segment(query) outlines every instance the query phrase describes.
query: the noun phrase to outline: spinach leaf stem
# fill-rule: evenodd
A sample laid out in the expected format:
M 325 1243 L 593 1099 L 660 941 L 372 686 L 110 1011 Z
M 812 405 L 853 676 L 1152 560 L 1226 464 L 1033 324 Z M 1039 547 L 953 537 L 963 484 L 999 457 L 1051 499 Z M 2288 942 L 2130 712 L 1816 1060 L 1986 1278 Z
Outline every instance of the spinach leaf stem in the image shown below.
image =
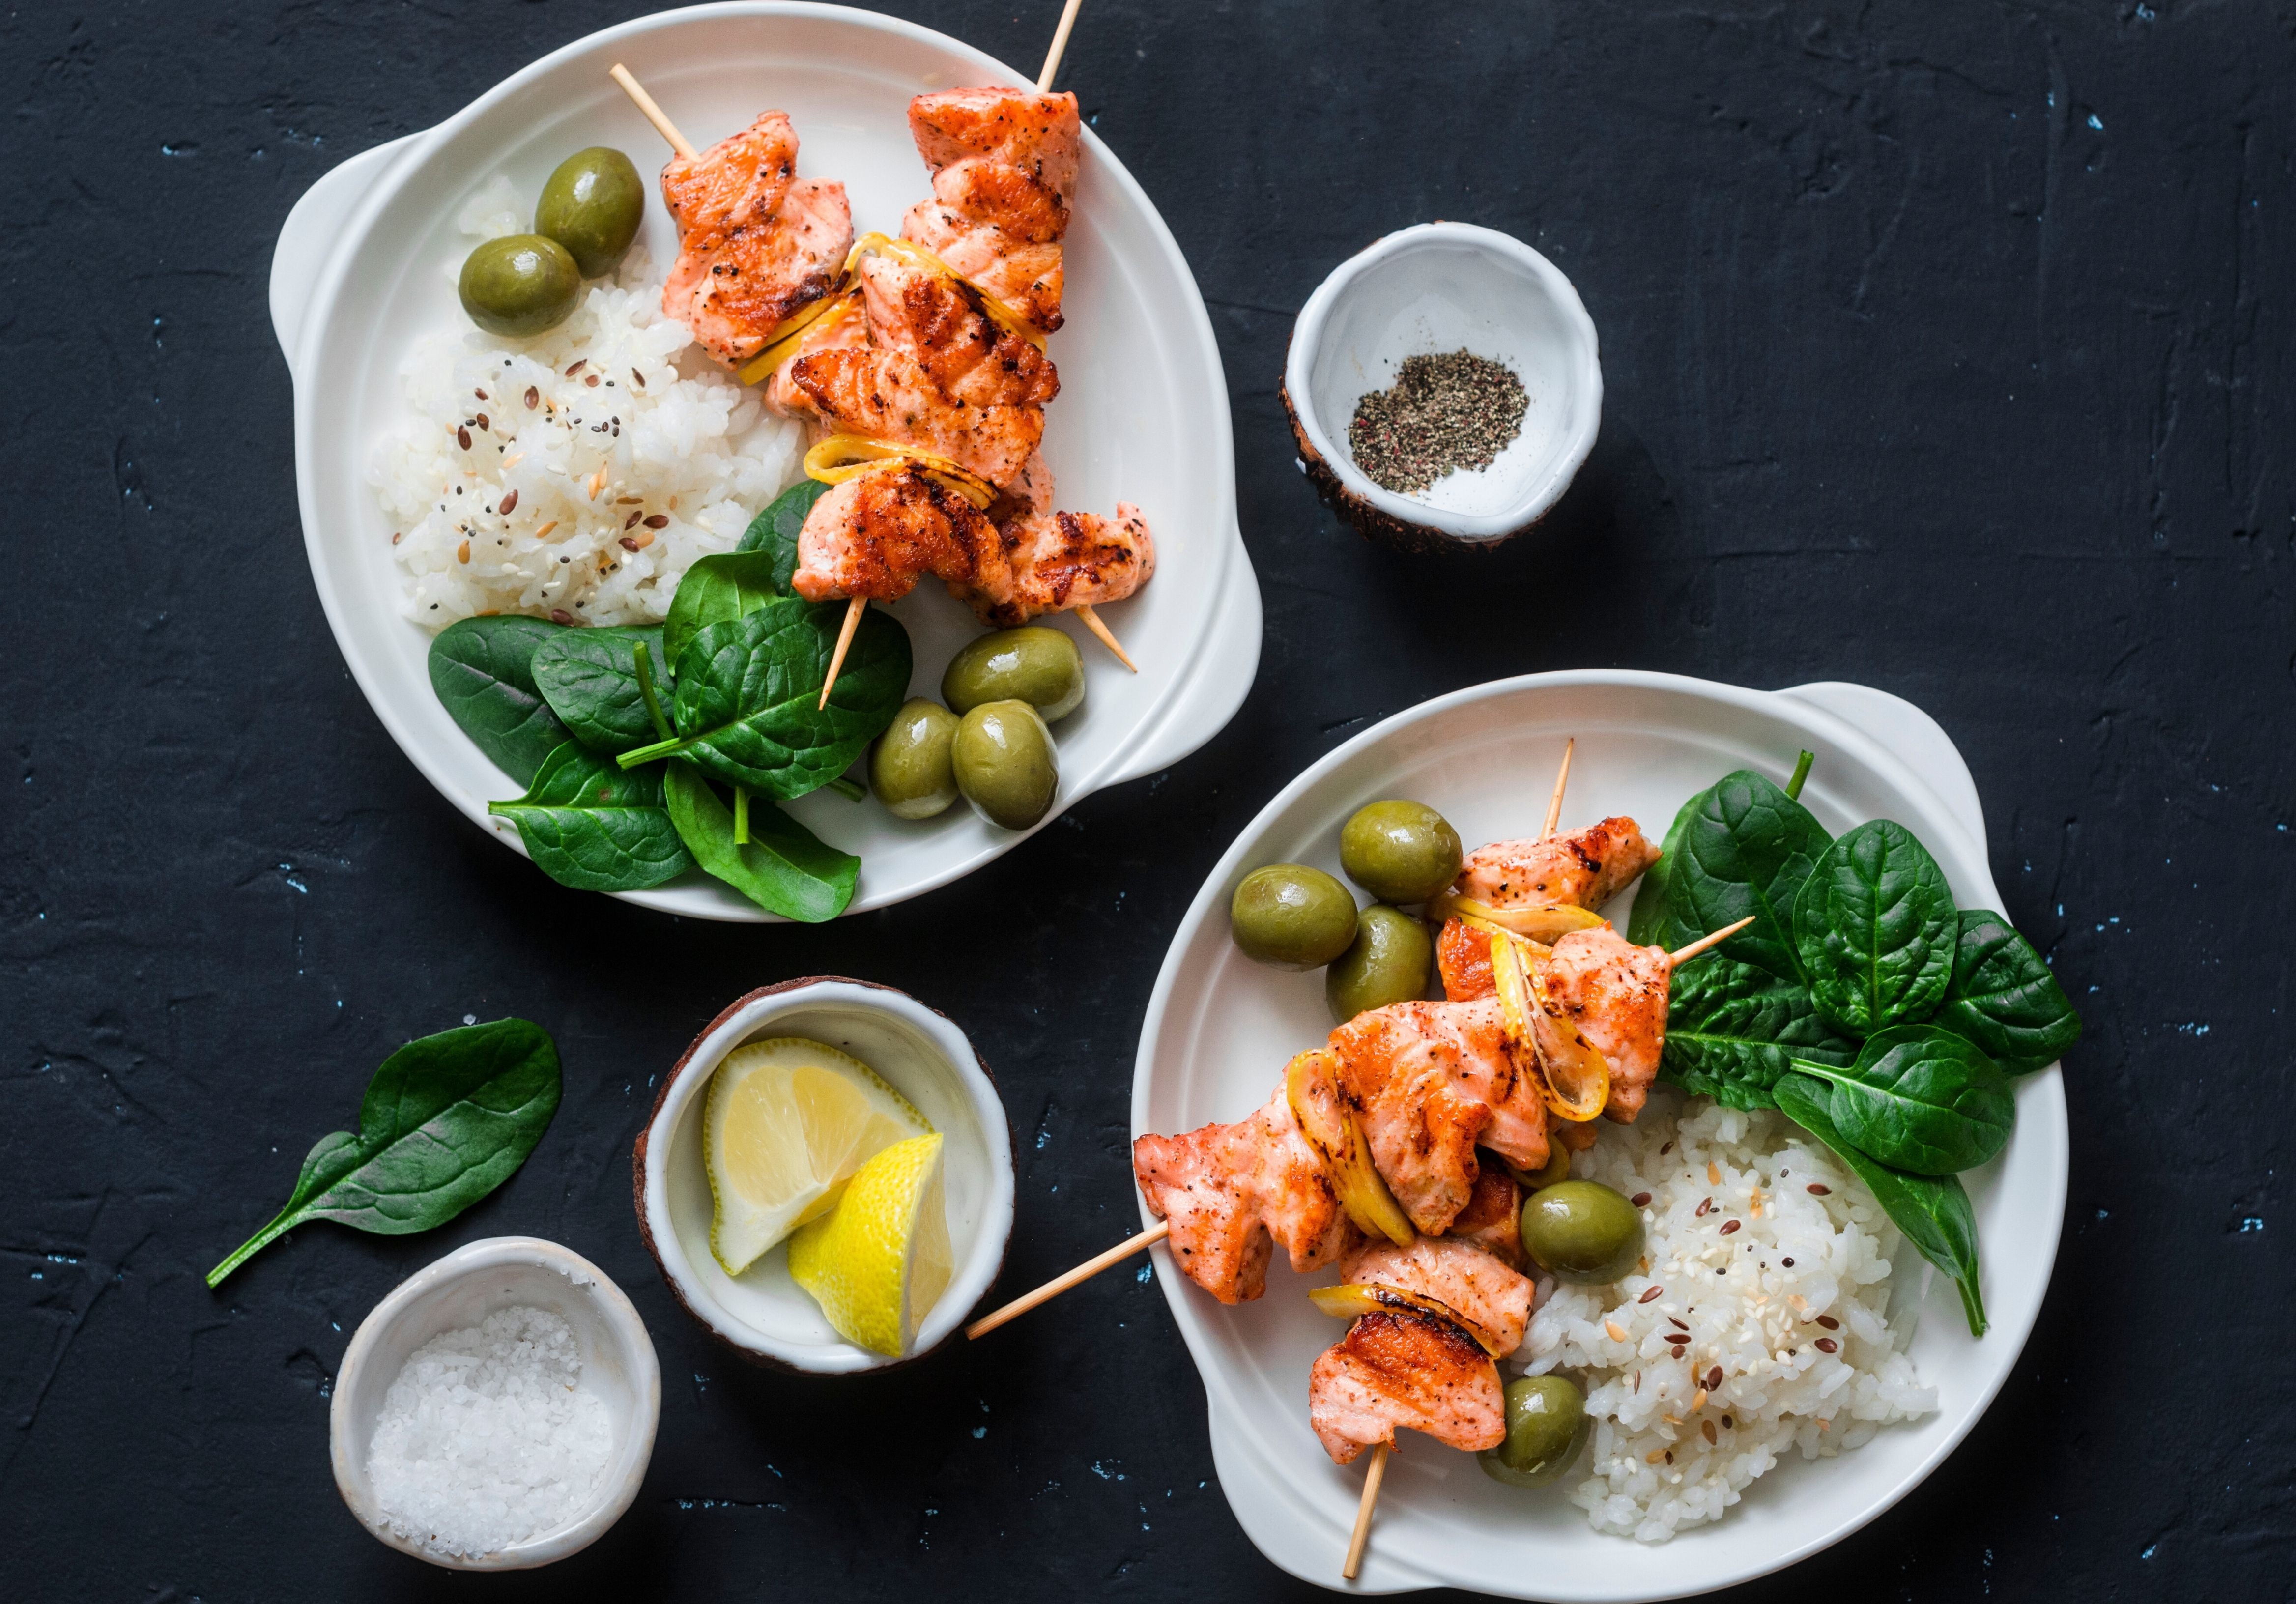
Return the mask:
M 665 741 L 674 739 L 673 731 L 660 704 L 651 669 L 651 653 L 647 644 L 642 641 L 635 643 L 634 651 L 637 680 L 647 712 L 658 735 Z
M 1784 795 L 1791 799 L 1798 800 L 1814 762 L 1814 752 L 1805 749 L 1800 751 L 1791 777 L 1784 790 Z

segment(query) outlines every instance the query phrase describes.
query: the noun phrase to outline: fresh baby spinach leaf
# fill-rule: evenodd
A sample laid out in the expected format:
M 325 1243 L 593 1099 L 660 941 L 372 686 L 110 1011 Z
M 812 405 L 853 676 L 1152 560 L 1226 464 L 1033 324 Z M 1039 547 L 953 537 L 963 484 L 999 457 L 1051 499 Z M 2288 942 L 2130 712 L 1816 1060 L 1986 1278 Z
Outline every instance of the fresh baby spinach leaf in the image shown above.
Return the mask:
M 735 844 L 734 814 L 693 765 L 681 759 L 668 764 L 663 783 L 668 814 L 683 840 L 703 868 L 770 912 L 802 922 L 821 922 L 835 918 L 849 904 L 857 883 L 860 859 L 828 847 L 767 800 L 753 796 L 747 806 L 748 841 Z
M 2046 1068 L 2079 1041 L 2082 1025 L 2065 994 L 2039 954 L 1999 913 L 1961 909 L 1952 980 L 1931 1022 L 1972 1042 L 2009 1076 L 2021 1075 Z
M 562 745 L 545 763 L 524 798 L 489 804 L 488 814 L 512 821 L 536 865 L 558 882 L 578 889 L 613 892 L 643 889 L 663 883 L 693 865 L 664 806 L 662 777 L 656 768 L 625 770 L 571 741 Z
M 1908 1174 L 1877 1163 L 1849 1142 L 1829 1118 L 1827 1093 L 1824 1084 L 1796 1074 L 1780 1078 L 1775 1089 L 1779 1106 L 1795 1123 L 1811 1133 L 1866 1183 L 1887 1214 L 1917 1251 L 1956 1282 L 1972 1336 L 1982 1337 L 1988 1326 L 1980 1295 L 1977 1223 L 1967 1194 L 1955 1176 L 1933 1177 Z
M 612 756 L 657 740 L 641 690 L 636 665 L 636 646 L 645 643 L 655 664 L 665 662 L 664 629 L 655 626 L 569 628 L 544 642 L 533 655 L 531 672 L 535 684 L 568 731 L 591 750 Z
M 323 1218 L 379 1234 L 410 1234 L 446 1223 L 515 1173 L 544 1133 L 561 1099 L 561 1071 L 558 1053 L 547 1032 L 524 1019 L 508 1019 L 448 1031 L 409 1043 L 387 1058 L 366 1087 L 357 1132 L 339 1131 L 322 1138 L 309 1151 L 291 1196 L 280 1214 L 207 1275 L 214 1288 L 252 1255 L 295 1226 Z
M 1877 819 L 1855 828 L 1829 847 L 1806 878 L 1793 904 L 1792 932 L 1811 993 L 1821 1013 L 1838 1027 L 1860 1036 L 1925 1018 L 1943 995 L 1952 978 L 1959 920 L 1944 874 L 1924 847 L 1901 824 Z
M 1987 1162 L 2005 1146 L 2014 1125 L 2015 1103 L 2008 1081 L 1989 1059 L 1962 1037 L 1933 1026 L 1891 1027 L 1868 1039 L 1849 1066 L 1823 1064 L 1797 1055 L 1793 1069 L 1829 1084 L 1828 1115 L 1843 1137 L 1874 1159 L 1895 1168 L 1925 1175 L 1950 1174 Z
M 567 630 L 562 625 L 515 614 L 460 619 L 433 639 L 427 659 L 430 682 L 444 708 L 476 745 L 517 782 L 527 784 L 568 733 L 538 690 L 531 670 L 532 660 L 542 644 Z
M 826 708 L 816 706 L 846 610 L 842 603 L 816 605 L 781 597 L 747 616 L 703 626 L 678 659 L 671 716 L 679 737 L 624 754 L 618 761 L 627 766 L 663 756 L 686 756 L 717 780 L 787 800 L 834 781 L 890 723 L 906 694 L 913 664 L 907 634 L 898 621 L 874 609 L 865 612 Z
M 1707 1095 L 1729 1107 L 1750 1109 L 1775 1106 L 1770 1090 L 1796 1057 L 1821 1063 L 1850 1064 L 1856 1058 L 1857 1044 L 1838 1035 L 1820 1019 L 1805 987 L 1716 952 L 1684 967 L 1675 978 L 1661 1061 L 1661 1075 L 1695 1094 Z
M 701 558 L 689 568 L 678 584 L 656 651 L 663 662 L 673 666 L 697 632 L 706 625 L 742 618 L 784 593 L 775 578 L 775 557 L 771 552 L 738 552 Z
M 1811 814 L 1767 779 L 1747 769 L 1731 773 L 1685 806 L 1666 838 L 1660 864 L 1665 871 L 1652 896 L 1648 887 L 1638 896 L 1629 924 L 1630 938 L 1639 945 L 1680 945 L 1751 915 L 1757 921 L 1731 940 L 1731 957 L 1763 968 L 1784 981 L 1800 982 L 1806 978 L 1795 948 L 1792 916 L 1796 898 L 1815 863 L 1829 849 L 1830 839 Z
M 774 587 L 783 593 L 791 593 L 791 580 L 799 561 L 799 540 L 802 527 L 814 504 L 833 487 L 808 477 L 799 479 L 755 517 L 735 548 L 739 552 L 763 552 L 771 559 Z

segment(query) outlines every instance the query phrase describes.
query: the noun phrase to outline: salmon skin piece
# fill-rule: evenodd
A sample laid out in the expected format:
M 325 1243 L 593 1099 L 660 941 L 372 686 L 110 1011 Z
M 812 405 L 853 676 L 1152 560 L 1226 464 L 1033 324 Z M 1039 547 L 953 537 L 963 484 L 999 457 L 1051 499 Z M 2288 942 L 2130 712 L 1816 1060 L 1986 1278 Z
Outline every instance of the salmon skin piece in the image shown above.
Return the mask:
M 1503 1391 L 1495 1363 L 1474 1340 L 1451 1322 L 1413 1310 L 1381 1310 L 1358 1317 L 1344 1338 L 1316 1360 L 1309 1375 L 1310 1426 L 1333 1461 L 1344 1466 L 1373 1444 L 1393 1444 L 1398 1428 L 1415 1428 L 1453 1447 L 1472 1452 L 1497 1446 L 1505 1437 Z
M 833 289 L 852 241 L 849 205 L 841 183 L 796 178 L 798 140 L 786 113 L 768 110 L 749 127 L 690 160 L 676 155 L 661 171 L 664 203 L 681 231 L 681 251 L 663 287 L 663 307 L 718 363 L 736 367 L 765 348 L 775 327 Z

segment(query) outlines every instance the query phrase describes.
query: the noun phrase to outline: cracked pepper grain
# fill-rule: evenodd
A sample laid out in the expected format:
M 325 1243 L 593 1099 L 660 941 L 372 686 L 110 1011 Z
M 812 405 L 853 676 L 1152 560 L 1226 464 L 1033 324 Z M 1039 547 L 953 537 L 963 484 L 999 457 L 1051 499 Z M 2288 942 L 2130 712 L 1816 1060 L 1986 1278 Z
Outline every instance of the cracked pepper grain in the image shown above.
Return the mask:
M 1417 494 L 1453 471 L 1486 469 L 1518 434 L 1527 406 L 1526 390 L 1517 376 L 1505 364 L 1461 350 L 1443 354 L 1414 356 L 1402 362 L 1392 389 L 1365 394 L 1358 402 L 1348 430 L 1349 450 L 1357 467 L 1383 488 L 1400 494 Z

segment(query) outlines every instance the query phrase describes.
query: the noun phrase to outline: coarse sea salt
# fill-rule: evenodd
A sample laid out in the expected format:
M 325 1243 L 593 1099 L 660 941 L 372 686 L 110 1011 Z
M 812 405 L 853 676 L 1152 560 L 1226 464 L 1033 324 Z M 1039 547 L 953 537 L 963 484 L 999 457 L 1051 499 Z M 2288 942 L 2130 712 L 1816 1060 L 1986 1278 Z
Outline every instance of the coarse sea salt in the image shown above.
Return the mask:
M 539 1307 L 512 1306 L 489 1315 L 478 1327 L 441 1333 L 411 1353 L 387 1393 L 370 1451 L 368 1472 L 376 1501 L 392 1531 L 430 1551 L 450 1557 L 490 1553 L 563 1525 L 586 1504 L 603 1473 L 613 1444 L 606 1403 L 581 1383 L 579 1345 L 564 1318 Z

